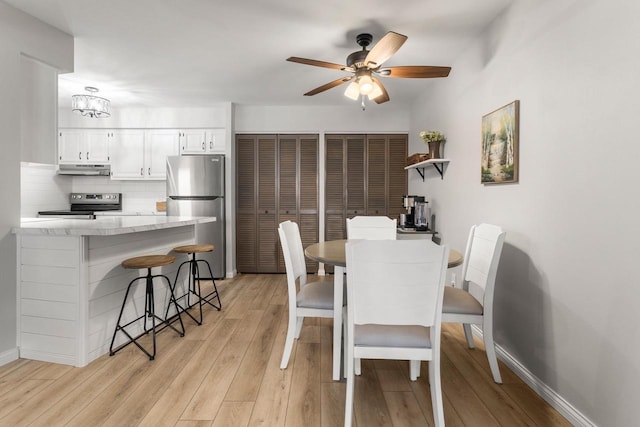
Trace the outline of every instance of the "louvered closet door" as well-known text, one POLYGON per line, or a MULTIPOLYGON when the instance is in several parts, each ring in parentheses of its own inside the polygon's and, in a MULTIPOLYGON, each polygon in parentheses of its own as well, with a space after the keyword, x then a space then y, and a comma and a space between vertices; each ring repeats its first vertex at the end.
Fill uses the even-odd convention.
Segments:
POLYGON ((333 240, 346 238, 346 226, 345 205, 346 201, 345 190, 345 164, 344 166, 345 155, 344 151, 346 146, 345 137, 340 135, 326 135, 326 156, 325 199, 325 240, 333 240))
POLYGON ((407 172, 404 168, 408 154, 408 135, 389 135, 388 139, 387 166, 388 175, 387 198, 387 213, 390 218, 394 219, 398 218, 401 213, 407 213, 403 206, 403 196, 407 194, 408 190, 408 176, 407 172))
POLYGON ((277 166, 276 161, 277 139, 275 135, 260 135, 258 139, 258 157, 257 161, 258 187, 257 225, 258 243, 258 253, 257 272, 277 272, 277 252, 279 243, 277 239, 277 198, 276 193, 277 185, 277 166))
MULTIPOLYGON (((319 142, 318 135, 300 136, 299 151, 299 224, 303 246, 306 247, 314 243, 318 242, 319 236, 319 173, 318 164, 319 142)), ((312 273, 317 272, 319 263, 306 259, 307 272, 312 273)))
POLYGON ((358 215, 366 215, 365 178, 365 165, 366 161, 365 154, 365 135, 349 135, 346 137, 347 147, 346 170, 346 197, 347 201, 346 206, 347 209, 346 214, 347 218, 351 218, 358 215))
POLYGON ((237 196, 236 221, 236 263, 238 272, 254 272, 257 268, 257 219, 256 210, 257 206, 256 193, 257 178, 256 173, 256 159, 257 137, 250 135, 238 135, 236 139, 236 192, 237 196))
MULTIPOLYGON (((288 220, 298 223, 297 212, 297 188, 298 138, 294 135, 280 135, 278 138, 278 160, 279 176, 278 180, 279 186, 278 193, 279 211, 278 223, 288 220)), ((278 245, 278 272, 286 272, 280 243, 278 245)))
POLYGON ((367 206, 366 215, 378 216, 379 215, 387 215, 387 137, 383 135, 367 135, 367 189, 366 193, 367 197, 367 206))

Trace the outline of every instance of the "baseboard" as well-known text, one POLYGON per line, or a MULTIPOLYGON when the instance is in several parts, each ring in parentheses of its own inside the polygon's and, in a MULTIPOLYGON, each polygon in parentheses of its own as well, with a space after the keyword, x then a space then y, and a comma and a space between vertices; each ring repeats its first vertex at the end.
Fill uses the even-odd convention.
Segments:
POLYGON ((19 357, 19 353, 18 348, 14 348, 0 353, 0 366, 6 365, 7 364, 18 359, 19 357))
MULTIPOLYGON (((496 356, 503 362, 520 378, 530 387, 543 399, 575 426, 594 427, 598 426, 590 420, 560 395, 532 373, 522 364, 501 346, 496 344, 496 356)), ((472 329, 474 334, 482 339, 482 331, 480 327, 476 325, 472 325, 472 329)))

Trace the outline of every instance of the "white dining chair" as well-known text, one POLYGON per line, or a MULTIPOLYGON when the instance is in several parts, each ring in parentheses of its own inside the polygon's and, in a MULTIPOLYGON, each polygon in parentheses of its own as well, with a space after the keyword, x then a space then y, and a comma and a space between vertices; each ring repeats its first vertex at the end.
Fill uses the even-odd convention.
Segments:
MULTIPOLYGON (((347 327, 346 332, 347 381, 345 415, 345 426, 352 425, 354 398, 354 361, 361 358, 378 359, 422 360, 429 361, 429 378, 435 426, 444 426, 443 402, 440 375, 440 334, 444 285, 448 259, 448 249, 427 240, 353 240, 346 243, 346 262, 348 274, 347 291, 347 327)), ((360 399, 367 399, 363 394, 360 399)))
POLYGON ((397 220, 393 220, 386 216, 358 216, 346 220, 347 230, 347 239, 363 239, 376 240, 383 239, 396 240, 397 220))
POLYGON ((462 268, 462 288, 446 287, 444 295, 442 322, 462 323, 468 346, 474 348, 473 337, 470 324, 476 324, 482 327, 483 339, 488 360, 494 381, 498 384, 502 382, 496 355, 493 337, 493 305, 495 281, 503 245, 506 234, 499 226, 487 224, 472 225, 469 235, 462 268))
MULTIPOLYGON (((396 240, 397 234, 397 220, 393 220, 386 216, 356 216, 346 220, 347 230, 347 239, 384 240, 396 240)), ((359 360, 355 361, 355 371, 356 375, 361 375, 361 365, 359 360)), ((345 372, 346 370, 346 360, 345 362, 345 372)))
POLYGON ((298 225, 291 221, 285 221, 279 224, 278 230, 285 263, 288 291, 289 319, 286 339, 280 367, 282 370, 287 368, 295 339, 299 338, 304 318, 309 317, 315 317, 334 318, 334 305, 333 286, 332 282, 307 282, 305 258, 298 225))

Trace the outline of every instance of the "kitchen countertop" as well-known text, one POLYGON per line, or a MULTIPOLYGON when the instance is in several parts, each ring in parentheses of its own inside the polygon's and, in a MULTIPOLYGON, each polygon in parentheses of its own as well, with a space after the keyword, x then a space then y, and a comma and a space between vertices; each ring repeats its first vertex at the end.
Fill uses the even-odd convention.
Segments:
POLYGON ((17 234, 40 235, 100 236, 115 235, 170 228, 217 221, 215 217, 205 217, 150 215, 148 216, 98 216, 95 220, 75 219, 29 218, 22 218, 20 227, 12 227, 12 233, 17 234))

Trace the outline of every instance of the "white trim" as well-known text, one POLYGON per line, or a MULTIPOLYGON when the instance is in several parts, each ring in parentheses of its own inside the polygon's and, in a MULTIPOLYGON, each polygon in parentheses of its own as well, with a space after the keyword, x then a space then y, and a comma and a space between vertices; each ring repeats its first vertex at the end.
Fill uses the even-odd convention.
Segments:
POLYGON ((80 366, 77 363, 76 357, 73 356, 63 355, 52 353, 35 350, 26 350, 20 349, 20 357, 24 359, 36 360, 51 363, 55 363, 73 366, 80 366))
POLYGON ((17 346, 16 348, 10 349, 1 353, 0 354, 0 366, 6 365, 7 364, 18 359, 19 357, 19 352, 17 346))
MULTIPOLYGON (((575 426, 594 427, 598 426, 590 420, 563 397, 528 370, 528 369, 503 348, 496 343, 496 353, 498 358, 503 362, 520 378, 530 387, 543 399, 575 426)), ((477 325, 471 325, 474 334, 482 339, 482 329, 477 325)))

